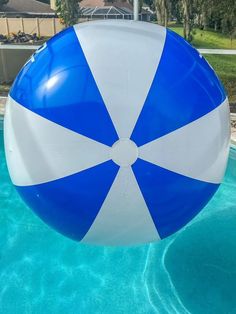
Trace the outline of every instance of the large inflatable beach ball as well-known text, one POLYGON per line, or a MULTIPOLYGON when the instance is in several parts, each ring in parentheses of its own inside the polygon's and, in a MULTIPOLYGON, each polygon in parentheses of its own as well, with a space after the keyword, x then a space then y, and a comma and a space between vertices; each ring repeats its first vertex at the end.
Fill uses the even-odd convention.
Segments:
POLYGON ((219 186, 225 171, 229 145, 229 118, 228 101, 223 88, 213 70, 200 54, 178 35, 167 29, 156 25, 142 22, 110 20, 84 23, 69 28, 58 34, 41 47, 24 66, 17 77, 10 92, 5 117, 5 141, 7 161, 11 178, 20 195, 39 217, 62 234, 85 243, 116 245, 134 244, 160 240, 172 234, 188 223, 208 202, 219 186))

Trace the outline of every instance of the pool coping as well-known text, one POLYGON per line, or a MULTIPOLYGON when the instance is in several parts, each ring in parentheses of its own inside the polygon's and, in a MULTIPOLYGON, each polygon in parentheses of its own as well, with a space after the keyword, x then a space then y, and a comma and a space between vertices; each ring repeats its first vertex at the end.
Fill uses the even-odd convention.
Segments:
MULTIPOLYGON (((230 115, 231 119, 231 146, 232 144, 235 148, 236 146, 236 115, 235 113, 231 113, 230 115)), ((7 97, 1 96, 0 97, 0 120, 3 120, 5 110, 5 106, 7 99, 7 97)))
POLYGON ((236 145, 236 115, 235 113, 231 113, 230 115, 231 119, 231 145, 232 143, 235 147, 236 145))

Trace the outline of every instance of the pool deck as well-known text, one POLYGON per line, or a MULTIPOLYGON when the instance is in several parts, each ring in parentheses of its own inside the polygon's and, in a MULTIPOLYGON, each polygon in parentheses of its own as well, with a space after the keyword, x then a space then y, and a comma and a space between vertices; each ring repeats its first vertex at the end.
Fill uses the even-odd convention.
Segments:
POLYGON ((8 99, 5 97, 0 97, 0 116, 3 116, 4 115, 6 100, 8 99))
POLYGON ((231 113, 230 117, 231 115, 231 143, 234 145, 236 145, 236 114, 232 113, 231 113))
MULTIPOLYGON (((231 113, 231 143, 234 145, 236 145, 236 115, 235 113, 231 113)), ((3 117, 5 109, 5 106, 7 98, 5 97, 0 97, 0 118, 3 117)))

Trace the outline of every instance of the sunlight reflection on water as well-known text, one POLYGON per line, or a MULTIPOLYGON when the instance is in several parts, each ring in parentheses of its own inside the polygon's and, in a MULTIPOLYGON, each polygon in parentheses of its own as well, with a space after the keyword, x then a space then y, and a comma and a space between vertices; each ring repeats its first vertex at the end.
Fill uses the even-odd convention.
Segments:
POLYGON ((3 143, 1 138, 0 149, 0 221, 1 225, 0 232, 0 312, 5 314, 12 313, 64 313, 83 313, 87 314, 102 313, 142 313, 146 314, 159 313, 202 313, 236 313, 236 301, 234 295, 236 280, 236 169, 236 155, 232 149, 225 180, 218 192, 204 210, 194 219, 192 223, 173 236, 156 244, 119 248, 87 246, 77 243, 58 234, 43 223, 25 206, 18 196, 10 182, 6 168, 3 150, 3 143))

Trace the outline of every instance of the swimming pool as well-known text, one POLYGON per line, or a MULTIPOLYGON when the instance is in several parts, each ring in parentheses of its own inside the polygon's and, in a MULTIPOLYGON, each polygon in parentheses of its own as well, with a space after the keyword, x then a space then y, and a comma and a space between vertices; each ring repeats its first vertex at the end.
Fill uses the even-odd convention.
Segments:
POLYGON ((60 235, 41 222, 24 204, 15 191, 9 179, 4 158, 2 132, 0 136, 0 256, 0 313, 35 313, 92 314, 141 313, 147 314, 156 313, 236 313, 236 301, 235 297, 236 277, 236 150, 231 149, 226 175, 223 183, 215 196, 203 211, 185 229, 171 237, 157 244, 145 245, 127 248, 117 248, 86 246, 75 242, 60 235))

